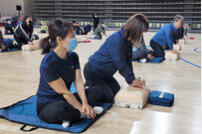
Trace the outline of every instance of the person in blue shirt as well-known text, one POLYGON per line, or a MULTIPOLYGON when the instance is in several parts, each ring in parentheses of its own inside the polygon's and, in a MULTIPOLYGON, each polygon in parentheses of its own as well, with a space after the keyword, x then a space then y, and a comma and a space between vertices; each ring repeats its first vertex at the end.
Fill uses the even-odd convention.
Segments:
POLYGON ((132 47, 136 44, 140 44, 136 42, 138 42, 141 40, 143 33, 147 31, 149 26, 147 18, 144 15, 140 14, 135 14, 135 15, 131 17, 127 20, 125 25, 123 26, 121 30, 116 32, 106 39, 106 40, 102 46, 93 55, 89 57, 88 63, 85 65, 84 70, 84 76, 86 80, 86 85, 90 87, 92 87, 99 86, 101 90, 105 90, 105 94, 109 100, 109 101, 113 102, 115 94, 120 90, 120 87, 118 83, 114 77, 112 76, 118 71, 124 77, 126 81, 130 86, 139 87, 144 87, 144 82, 137 78, 135 78, 135 76, 133 72, 132 61, 131 62, 132 56, 132 47))
POLYGON ((154 56, 157 57, 164 57, 165 55, 165 51, 164 53, 163 47, 168 46, 169 50, 172 50, 170 51, 177 54, 178 53, 177 51, 173 49, 173 43, 175 42, 173 36, 175 29, 179 28, 181 26, 183 19, 184 18, 180 15, 176 15, 174 18, 173 23, 170 23, 166 25, 158 31, 150 41, 150 45, 152 48, 154 52, 154 56))
POLYGON ((0 51, 6 51, 13 48, 16 48, 16 45, 12 42, 14 42, 14 38, 3 38, 2 32, 0 29, 0 51))
POLYGON ((5 27, 5 33, 6 35, 13 34, 14 34, 14 27, 12 27, 12 21, 9 19, 6 24, 5 27))
POLYGON ((89 33, 90 31, 91 33, 91 29, 93 25, 92 21, 91 23, 90 21, 89 24, 84 27, 84 33, 83 34, 85 35, 89 33))
POLYGON ((12 20, 11 24, 14 29, 16 28, 19 22, 17 18, 18 17, 13 17, 12 20))
POLYGON ((77 35, 81 35, 85 32, 80 28, 80 25, 77 21, 76 24, 76 29, 75 30, 77 35))
POLYGON ((140 42, 140 46, 138 48, 134 46, 133 49, 132 56, 132 60, 137 61, 141 60, 142 59, 146 59, 148 61, 152 61, 153 59, 153 55, 152 57, 153 52, 148 50, 145 44, 145 42, 143 36, 142 37, 142 38, 140 42))
POLYGON ((99 110, 95 109, 95 111, 92 107, 101 105, 100 103, 106 102, 104 92, 104 90, 93 88, 89 88, 85 90, 84 84, 82 78, 80 69, 79 58, 77 54, 73 51, 77 45, 77 40, 75 37, 74 31, 72 23, 64 20, 52 20, 48 27, 48 31, 49 35, 41 41, 40 45, 42 49, 42 54, 46 54, 41 63, 40 70, 40 82, 39 87, 37 93, 37 114, 39 118, 48 123, 60 123, 64 122, 67 123, 72 121, 76 121, 83 117, 94 118, 97 114, 103 111, 101 106, 99 110), (78 92, 74 94, 70 92, 70 87, 73 81, 78 92))

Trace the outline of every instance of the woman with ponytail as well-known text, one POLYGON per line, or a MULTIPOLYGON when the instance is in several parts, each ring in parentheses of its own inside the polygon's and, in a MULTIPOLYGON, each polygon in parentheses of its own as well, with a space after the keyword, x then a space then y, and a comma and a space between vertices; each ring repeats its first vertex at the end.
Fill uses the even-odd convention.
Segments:
POLYGON ((85 117, 89 118, 93 118, 104 109, 101 107, 93 107, 100 104, 102 97, 102 102, 104 102, 104 95, 100 89, 100 91, 92 89, 85 89, 80 69, 79 58, 77 54, 73 51, 77 46, 77 39, 75 38, 74 31, 72 23, 64 20, 54 20, 49 23, 48 29, 48 37, 41 40, 40 45, 42 49, 42 54, 46 54, 41 63, 40 70, 40 82, 37 94, 37 113, 40 119, 48 123, 59 123, 63 122, 63 127, 67 127, 71 121, 75 121, 85 117), (71 93, 70 90, 71 85, 73 81, 77 90, 77 93, 71 93))

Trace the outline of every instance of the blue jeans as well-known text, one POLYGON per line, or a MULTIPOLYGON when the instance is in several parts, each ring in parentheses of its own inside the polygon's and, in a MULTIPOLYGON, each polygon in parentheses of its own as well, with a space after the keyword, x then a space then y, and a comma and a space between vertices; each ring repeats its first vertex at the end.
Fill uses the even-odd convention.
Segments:
POLYGON ((139 50, 133 51, 132 56, 132 60, 139 60, 145 58, 147 58, 147 54, 148 54, 145 50, 141 49, 137 49, 139 50))
POLYGON ((4 38, 4 42, 6 46, 6 49, 8 49, 12 47, 13 45, 13 41, 16 39, 12 38, 6 38, 5 40, 4 38))

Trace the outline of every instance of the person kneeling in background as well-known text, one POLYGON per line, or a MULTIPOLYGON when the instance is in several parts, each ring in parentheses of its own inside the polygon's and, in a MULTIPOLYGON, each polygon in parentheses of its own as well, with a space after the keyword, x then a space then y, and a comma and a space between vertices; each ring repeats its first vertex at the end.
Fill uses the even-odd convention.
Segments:
POLYGON ((84 27, 84 33, 82 34, 87 35, 90 31, 91 33, 91 27, 92 29, 93 23, 92 22, 88 22, 90 23, 84 27))
POLYGON ((142 39, 141 39, 139 47, 135 47, 139 45, 136 45, 133 47, 132 60, 138 61, 137 60, 145 59, 149 61, 152 61, 153 59, 152 53, 154 52, 148 50, 146 47, 145 42, 143 37, 142 35, 142 39))
POLYGON ((14 34, 14 28, 12 27, 12 23, 10 19, 9 19, 6 24, 5 27, 5 33, 6 35, 13 34, 14 34))
POLYGON ((185 44, 186 44, 186 40, 187 36, 186 38, 187 34, 187 30, 188 30, 190 26, 188 23, 184 23, 186 24, 182 24, 184 25, 180 27, 174 31, 174 40, 175 44, 180 42, 178 41, 181 39, 183 39, 185 44))
POLYGON ((12 38, 8 38, 4 39, 2 33, 1 29, 0 32, 0 51, 4 51, 8 50, 12 48, 15 48, 17 46, 13 44, 14 39, 12 38))
POLYGON ((42 33, 48 33, 48 28, 45 21, 42 21, 41 32, 42 33))
POLYGON ((19 48, 21 49, 22 47, 22 45, 34 45, 33 41, 32 43, 33 39, 33 31, 34 27, 33 29, 32 17, 28 15, 27 14, 24 18, 23 22, 19 23, 17 27, 15 28, 14 33, 14 37, 17 43, 19 48))
POLYGON ((164 48, 167 44, 169 48, 169 49, 171 52, 176 54, 178 53, 177 51, 173 49, 174 40, 173 36, 175 29, 179 28, 181 26, 183 19, 184 18, 180 15, 176 15, 174 18, 173 23, 170 23, 166 25, 157 32, 154 37, 150 40, 150 44, 154 52, 154 56, 157 57, 164 57, 165 55, 165 51, 164 53, 163 46, 164 48))

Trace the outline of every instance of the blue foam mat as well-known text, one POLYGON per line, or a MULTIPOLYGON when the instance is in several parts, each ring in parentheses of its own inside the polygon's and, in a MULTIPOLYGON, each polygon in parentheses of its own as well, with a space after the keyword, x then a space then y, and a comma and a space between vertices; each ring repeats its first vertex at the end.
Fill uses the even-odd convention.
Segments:
POLYGON ((0 53, 12 52, 22 50, 17 48, 13 48, 5 51, 0 51, 0 53))
MULTIPOLYGON (((70 125, 72 126, 65 128, 63 128, 61 124, 52 124, 46 123, 39 119, 37 115, 36 106, 36 96, 31 96, 31 97, 16 103, 10 106, 3 108, 0 109, 0 117, 3 118, 7 119, 7 120, 23 124, 28 125, 35 126, 41 128, 51 129, 54 130, 70 132, 75 133, 79 133, 84 131, 89 127, 106 112, 112 105, 112 103, 105 103, 101 106, 104 108, 104 112, 99 115, 97 115, 95 119, 85 119, 73 124, 70 125)), ((75 91, 74 89, 71 91, 75 91)))

